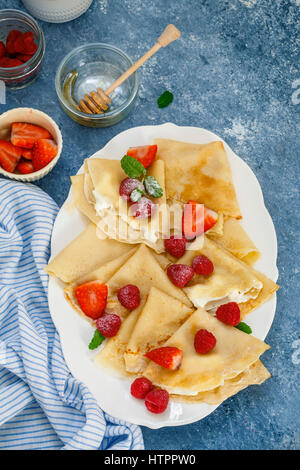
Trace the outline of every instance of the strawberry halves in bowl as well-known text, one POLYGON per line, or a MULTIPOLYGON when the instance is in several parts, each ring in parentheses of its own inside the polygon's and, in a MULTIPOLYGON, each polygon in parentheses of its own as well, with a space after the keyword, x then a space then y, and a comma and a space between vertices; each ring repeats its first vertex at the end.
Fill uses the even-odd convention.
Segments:
POLYGON ((53 119, 42 111, 31 108, 17 108, 6 112, 0 116, 0 134, 2 138, 0 141, 0 174, 15 180, 26 182, 30 182, 38 180, 45 176, 51 171, 58 161, 62 151, 63 141, 61 131, 53 119))

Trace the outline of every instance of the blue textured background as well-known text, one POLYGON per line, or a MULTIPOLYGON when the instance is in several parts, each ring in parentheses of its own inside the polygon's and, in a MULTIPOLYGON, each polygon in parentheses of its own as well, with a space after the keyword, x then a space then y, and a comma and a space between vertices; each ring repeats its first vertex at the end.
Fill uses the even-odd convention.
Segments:
MULTIPOLYGON (((228 400, 211 415, 201 421, 184 427, 155 430, 143 429, 146 449, 299 449, 299 390, 296 386, 300 360, 299 319, 299 179, 300 167, 299 134, 300 88, 299 49, 300 0, 150 0, 95 0, 86 14, 73 22, 58 25, 41 22, 46 37, 47 47, 42 74, 34 84, 23 90, 7 92, 7 105, 0 105, 0 112, 19 106, 36 107, 51 115, 63 130, 64 146, 62 158, 52 172, 37 184, 47 192, 61 205, 66 197, 70 186, 69 175, 76 173, 84 158, 92 154, 119 132, 136 125, 159 124, 169 121, 182 125, 192 125, 207 128, 224 138, 236 153, 243 158, 256 174, 262 187, 266 204, 276 226, 279 248, 278 266, 280 272, 277 314, 266 341, 273 347, 264 356, 264 362, 272 374, 272 379, 259 387, 253 387, 228 400), (149 47, 168 22, 173 22, 182 32, 182 39, 153 57, 139 73, 141 84, 137 106, 130 116, 114 127, 103 129, 90 129, 79 126, 64 114, 57 101, 54 86, 55 71, 63 56, 73 48, 84 43, 101 41, 117 45, 133 58, 137 58, 149 47), (167 88, 175 94, 173 104, 162 110, 158 109, 156 99, 167 88)), ((23 8, 22 2, 17 0, 0 0, 0 8, 23 8)))

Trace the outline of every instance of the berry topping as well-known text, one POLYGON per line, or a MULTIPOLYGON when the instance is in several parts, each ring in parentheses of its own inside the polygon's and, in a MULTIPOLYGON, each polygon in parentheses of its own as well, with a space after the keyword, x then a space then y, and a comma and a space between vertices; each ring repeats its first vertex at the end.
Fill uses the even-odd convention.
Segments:
POLYGON ((30 149, 22 149, 22 157, 26 159, 27 160, 32 160, 33 154, 32 150, 30 149))
POLYGON ((183 353, 179 348, 175 347, 163 347, 154 349, 145 354, 145 356, 161 366, 170 370, 177 370, 180 366, 182 361, 183 353))
POLYGON ((192 278, 194 274, 194 270, 189 266, 184 264, 171 264, 167 269, 167 274, 170 279, 174 285, 181 288, 185 286, 192 278))
POLYGON ((133 383, 131 385, 131 393, 135 398, 144 399, 147 394, 148 393, 153 389, 153 385, 152 385, 151 381, 146 378, 142 377, 135 379, 133 383))
POLYGON ((185 204, 182 220, 182 230, 186 238, 190 240, 200 235, 210 229, 216 222, 218 217, 217 213, 211 210, 206 208, 203 204, 198 203, 195 201, 190 200, 187 204, 185 204))
POLYGON ((143 185, 138 179, 134 178, 130 178, 128 177, 123 180, 120 185, 119 189, 119 193, 121 197, 127 201, 130 201, 130 196, 132 192, 136 189, 140 189, 142 192, 144 189, 143 185))
POLYGON ((239 324, 240 320, 240 310, 239 305, 235 302, 229 302, 231 303, 224 304, 219 307, 218 308, 216 312, 216 317, 221 321, 229 325, 235 326, 239 324))
POLYGON ((103 284, 98 281, 91 281, 93 282, 86 283, 76 287, 75 291, 75 295, 82 311, 89 317, 95 320, 101 316, 105 310, 107 298, 107 294, 108 290, 106 285, 103 284))
POLYGON ((21 159, 21 160, 18 164, 16 169, 22 173, 23 174, 28 174, 34 172, 34 169, 31 161, 27 160, 25 160, 21 159))
POLYGON ((207 276, 213 273, 214 269, 214 266, 210 259, 203 255, 197 255, 193 260, 192 265, 193 270, 194 268, 195 273, 207 276))
POLYGON ((57 146, 53 140, 47 139, 40 139, 35 142, 33 149, 33 157, 32 159, 33 165, 36 171, 41 169, 48 165, 57 155, 57 146))
POLYGON ((121 325, 121 320, 119 316, 115 314, 107 313, 109 314, 104 314, 100 317, 97 319, 96 324, 97 330, 106 338, 115 336, 118 332, 121 325))
POLYGON ((156 204, 146 197, 142 196, 138 201, 130 206, 130 212, 133 217, 141 219, 145 219, 151 217, 154 213, 156 210, 156 204))
POLYGON ((166 390, 162 390, 157 389, 153 390, 152 390, 146 395, 145 400, 145 404, 148 410, 153 413, 157 414, 161 413, 165 411, 168 405, 169 399, 169 394, 166 390))
POLYGON ((152 145, 148 146, 143 146, 133 147, 129 148, 126 154, 136 159, 146 168, 148 168, 152 163, 155 158, 157 151, 157 145, 152 145))
POLYGON ((3 169, 9 172, 13 172, 15 169, 21 157, 22 151, 18 148, 13 145, 9 142, 4 140, 0 140, 0 164, 3 169))
POLYGON ((35 142, 39 139, 51 139, 52 137, 50 133, 45 129, 37 125, 21 122, 16 122, 12 124, 11 131, 11 141, 13 145, 29 149, 33 148, 35 142))
POLYGON ((129 284, 129 285, 124 286, 118 290, 117 297, 122 306, 129 310, 133 310, 137 308, 139 306, 140 302, 140 291, 138 287, 134 285, 129 284))
POLYGON ((176 239, 174 235, 167 239, 164 240, 164 244, 166 251, 176 258, 179 258, 183 256, 186 250, 186 239, 182 237, 180 238, 176 237, 176 239))
POLYGON ((198 354, 205 354, 212 350, 215 347, 216 343, 216 339, 214 335, 212 333, 205 329, 200 329, 196 334, 194 338, 194 345, 195 349, 198 354))
POLYGON ((3 58, 5 55, 6 51, 4 43, 1 40, 0 43, 0 58, 3 58))

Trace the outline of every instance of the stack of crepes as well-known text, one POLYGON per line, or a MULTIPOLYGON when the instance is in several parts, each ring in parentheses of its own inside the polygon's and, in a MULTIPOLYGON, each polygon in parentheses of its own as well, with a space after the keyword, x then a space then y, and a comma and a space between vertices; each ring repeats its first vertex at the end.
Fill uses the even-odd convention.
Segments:
POLYGON ((119 184, 126 178, 119 161, 99 158, 87 159, 84 166, 85 172, 71 178, 74 204, 90 221, 86 229, 49 263, 46 271, 64 282, 66 297, 74 309, 83 315, 75 295, 76 287, 90 281, 98 280, 108 286, 107 312, 117 313, 123 321, 117 335, 106 341, 94 359, 101 367, 125 377, 146 376, 157 386, 167 390, 173 399, 190 402, 217 404, 251 384, 260 384, 271 375, 258 358, 269 346, 253 336, 219 321, 214 315, 218 306, 233 301, 239 304, 242 319, 253 310, 269 299, 279 286, 251 266, 259 258, 259 252, 240 224, 241 214, 234 187, 229 163, 222 141, 201 145, 156 138, 158 148, 156 158, 149 171, 160 182, 164 195, 156 202, 165 207, 175 202, 182 206, 190 200, 201 203, 218 213, 218 220, 214 227, 199 239, 192 242, 182 258, 176 260, 164 251, 164 235, 167 227, 159 219, 154 231, 148 220, 140 220, 130 216, 119 197, 119 184), (191 265, 194 257, 200 254, 207 256, 214 265, 214 272, 208 277, 197 275, 182 289, 175 286, 166 274, 167 267, 172 263, 191 265), (145 357, 146 352, 161 346, 176 346, 184 352, 180 368, 176 371, 163 368, 145 357), (129 284, 135 285, 140 289, 141 301, 137 309, 129 311, 118 302, 117 293, 120 288, 129 284), (194 347, 194 335, 200 329, 208 329, 217 339, 216 347, 207 354, 197 354, 194 347), (117 219, 117 224, 107 223, 107 216, 117 219))

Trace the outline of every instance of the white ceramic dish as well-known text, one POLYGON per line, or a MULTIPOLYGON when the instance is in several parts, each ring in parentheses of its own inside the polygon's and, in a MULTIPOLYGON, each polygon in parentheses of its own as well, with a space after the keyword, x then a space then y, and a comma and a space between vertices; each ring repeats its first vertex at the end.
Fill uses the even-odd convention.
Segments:
MULTIPOLYGON (((52 318, 60 335, 64 356, 69 367, 74 376, 86 384, 103 410, 116 417, 134 423, 152 428, 183 425, 200 420, 215 410, 217 406, 202 404, 181 404, 170 401, 168 408, 162 415, 154 415, 147 411, 143 401, 135 399, 129 394, 130 382, 113 376, 95 366, 92 359, 96 352, 89 351, 88 344, 93 334, 94 328, 82 317, 76 314, 65 300, 61 283, 52 277, 49 282, 49 305, 52 318)), ((239 203, 244 217, 242 224, 263 255, 255 266, 276 282, 278 274, 276 265, 277 245, 276 235, 270 215, 265 207, 261 188, 254 174, 244 161, 236 155, 224 142, 231 166, 239 203)), ((197 143, 205 143, 222 139, 208 130, 192 127, 181 127, 168 123, 157 126, 146 126, 133 128, 119 134, 115 137, 102 149, 92 156, 110 158, 122 157, 130 146, 150 144, 155 137, 167 138, 197 143)), ((72 194, 70 194, 59 212, 53 229, 51 250, 52 258, 83 230, 88 222, 77 210, 69 211, 72 194)), ((252 327, 254 336, 264 339, 270 329, 276 309, 276 294, 271 299, 247 317, 247 322, 252 327)), ((83 171, 82 166, 79 172, 83 171)))
POLYGON ((10 135, 10 130, 12 122, 25 122, 38 125, 48 130, 57 144, 58 152, 55 158, 47 165, 42 169, 29 174, 18 174, 7 172, 0 165, 0 175, 3 175, 11 179, 24 182, 31 182, 36 181, 44 177, 52 170, 59 160, 62 150, 63 144, 63 140, 61 132, 59 128, 53 119, 45 113, 39 110, 31 108, 14 108, 0 115, 0 139, 8 140, 10 135))

